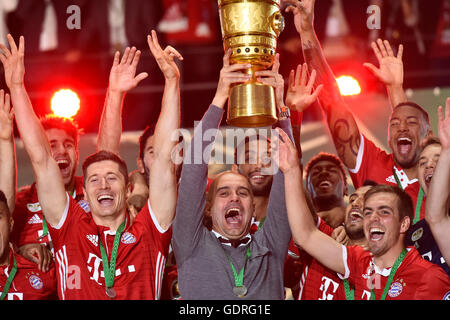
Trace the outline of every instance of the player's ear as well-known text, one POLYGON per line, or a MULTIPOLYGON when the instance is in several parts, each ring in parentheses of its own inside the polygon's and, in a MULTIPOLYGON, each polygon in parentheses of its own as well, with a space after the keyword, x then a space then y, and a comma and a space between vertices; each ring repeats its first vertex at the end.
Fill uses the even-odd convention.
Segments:
POLYGON ((400 229, 400 233, 405 233, 409 230, 410 224, 411 222, 410 217, 406 216, 405 218, 404 216, 401 222, 400 229))
POLYGON ((145 170, 143 160, 140 158, 138 158, 137 161, 137 168, 141 174, 145 174, 145 170))

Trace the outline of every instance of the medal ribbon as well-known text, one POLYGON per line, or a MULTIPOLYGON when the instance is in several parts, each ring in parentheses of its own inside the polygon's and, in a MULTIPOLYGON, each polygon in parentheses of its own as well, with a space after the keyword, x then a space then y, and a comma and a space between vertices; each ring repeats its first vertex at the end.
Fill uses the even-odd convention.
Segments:
POLYGON ((17 263, 15 258, 13 255, 13 267, 10 273, 6 282, 3 290, 0 296, 0 300, 4 300, 9 290, 11 284, 16 274, 17 270, 17 263))
POLYGON ((116 232, 115 236, 112 250, 110 264, 108 261, 108 257, 105 249, 102 243, 100 236, 99 237, 99 242, 102 259, 103 266, 105 278, 105 284, 107 288, 112 288, 114 284, 115 273, 116 267, 116 260, 118 249, 120 243, 120 239, 126 224, 126 219, 119 227, 116 232))
POLYGON ((346 300, 355 300, 355 292, 354 287, 352 290, 350 287, 349 281, 346 279, 343 280, 344 285, 344 289, 346 298, 346 300))
MULTIPOLYGON (((424 193, 421 187, 420 187, 416 204, 415 209, 415 215, 412 224, 413 225, 419 221, 420 219, 420 214, 424 196, 424 193)), ((393 173, 398 186, 400 189, 404 190, 398 177, 396 173, 394 167, 393 169, 393 173)))
POLYGON ((248 245, 246 253, 246 257, 245 262, 243 267, 238 274, 229 256, 226 254, 227 259, 232 269, 235 281, 235 286, 238 287, 242 287, 243 285, 244 272, 245 270, 246 264, 251 255, 251 250, 249 245, 248 245))
MULTIPOLYGON (((387 294, 392 282, 396 272, 401 263, 404 259, 408 252, 405 248, 404 248, 395 262, 390 272, 389 277, 386 284, 381 297, 380 300, 385 300, 387 294)), ((373 284, 371 282, 371 293, 370 300, 376 300, 373 284)), ((373 268, 373 264, 371 269, 370 274, 372 274, 373 268)))

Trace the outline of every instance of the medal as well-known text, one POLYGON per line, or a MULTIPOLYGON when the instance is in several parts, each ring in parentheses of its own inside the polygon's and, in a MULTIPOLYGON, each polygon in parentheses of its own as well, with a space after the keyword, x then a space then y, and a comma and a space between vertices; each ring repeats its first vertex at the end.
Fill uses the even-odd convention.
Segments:
POLYGON ((247 293, 247 288, 243 285, 241 286, 235 286, 233 289, 234 294, 240 298, 243 298, 247 293))
POLYGON ((227 259, 231 267, 233 273, 234 279, 234 283, 233 292, 237 297, 242 298, 247 294, 248 290, 244 284, 243 283, 244 277, 244 273, 247 262, 251 255, 251 251, 250 246, 249 244, 246 251, 246 256, 244 265, 243 267, 238 274, 229 256, 225 253, 227 259))
POLYGON ((101 238, 99 234, 99 243, 100 251, 102 256, 102 260, 105 278, 105 292, 108 297, 112 299, 116 298, 116 293, 113 287, 114 283, 115 274, 116 266, 116 260, 120 239, 126 224, 126 219, 119 227, 116 232, 112 250, 111 255, 111 261, 109 261, 107 256, 106 251, 101 241, 101 238))
POLYGON ((116 293, 114 289, 115 288, 110 287, 106 287, 105 290, 106 294, 109 298, 114 299, 116 297, 116 293))

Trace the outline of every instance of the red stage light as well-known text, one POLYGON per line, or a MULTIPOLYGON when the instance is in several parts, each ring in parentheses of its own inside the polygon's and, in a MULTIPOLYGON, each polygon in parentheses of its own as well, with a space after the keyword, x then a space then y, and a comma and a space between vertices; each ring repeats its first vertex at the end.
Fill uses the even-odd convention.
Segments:
POLYGON ((361 87, 358 82, 354 77, 346 75, 342 75, 336 79, 340 91, 342 96, 360 95, 361 91, 361 87))
POLYGON ((73 91, 69 89, 62 89, 55 92, 51 100, 51 109, 55 115, 67 118, 71 118, 76 115, 80 108, 80 100, 77 94, 73 91))

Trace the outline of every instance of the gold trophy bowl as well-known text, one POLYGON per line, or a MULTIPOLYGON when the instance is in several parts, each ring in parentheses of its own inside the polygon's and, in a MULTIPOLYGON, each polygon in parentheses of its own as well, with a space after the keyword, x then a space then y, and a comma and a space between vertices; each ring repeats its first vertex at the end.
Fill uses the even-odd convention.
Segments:
POLYGON ((244 83, 236 85, 231 88, 228 103, 227 123, 232 126, 243 127, 260 127, 269 126, 277 121, 276 105, 274 88, 257 81, 254 72, 269 69, 273 64, 276 52, 277 38, 284 27, 284 20, 280 10, 280 0, 218 0, 219 12, 224 47, 225 51, 231 48, 232 52, 230 63, 252 64, 251 68, 245 72, 252 75, 252 79, 244 83))

